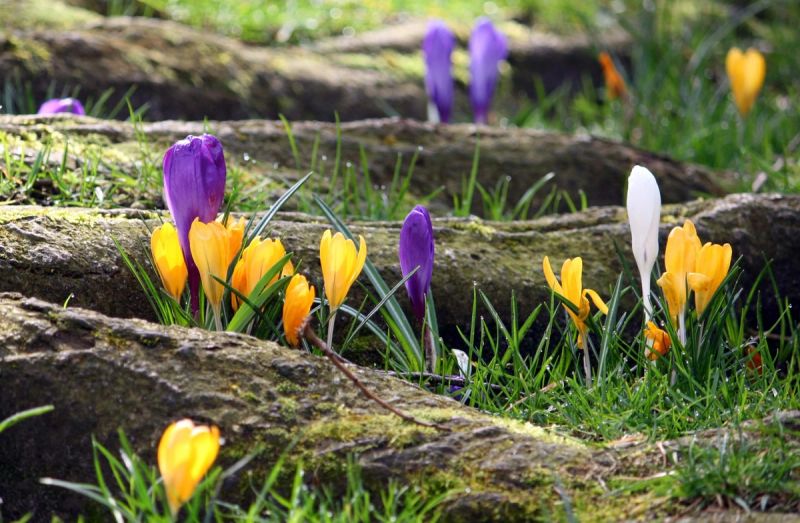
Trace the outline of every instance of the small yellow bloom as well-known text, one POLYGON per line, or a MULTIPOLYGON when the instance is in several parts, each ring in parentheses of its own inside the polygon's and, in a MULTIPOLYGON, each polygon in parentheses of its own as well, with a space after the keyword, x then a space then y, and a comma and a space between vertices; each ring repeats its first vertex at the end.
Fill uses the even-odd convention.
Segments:
POLYGON ((190 499, 200 481, 216 459, 219 450, 220 442, 219 429, 214 426, 195 425, 190 419, 183 419, 170 425, 163 433, 158 448, 158 466, 162 477, 171 511, 174 516, 183 504, 190 499))
POLYGON ((187 280, 188 273, 183 254, 175 227, 170 223, 166 223, 154 229, 151 238, 151 251, 158 272, 165 290, 177 301, 179 301, 187 280))
POLYGON ((678 316, 684 312, 687 298, 686 275, 695 270, 695 260, 701 244, 694 225, 690 220, 686 220, 683 226, 673 228, 668 237, 665 253, 665 259, 666 271, 658 281, 659 286, 661 286, 667 302, 670 315, 675 323, 678 316))
POLYGON ((344 301, 350 288, 361 272, 366 259, 367 249, 363 236, 359 236, 359 248, 357 252, 353 241, 345 238, 342 234, 338 232, 332 236, 330 230, 326 230, 322 237, 320 245, 320 258, 325 288, 325 294, 331 310, 336 310, 344 301))
POLYGON ((707 243, 698 251, 695 272, 689 273, 687 277, 688 284, 695 294, 695 304, 698 315, 702 314, 729 271, 732 255, 732 247, 727 243, 723 245, 707 243))
MULTIPOLYGON (((235 267, 231 281, 231 286, 244 296, 249 297, 258 283, 263 277, 287 252, 279 239, 271 239, 263 240, 256 236, 242 252, 241 256, 235 267)), ((280 276, 291 275, 294 271, 291 261, 287 261, 280 274, 275 276, 268 284, 274 283, 280 276)), ((238 309, 240 302, 239 298, 232 292, 231 299, 234 310, 238 309)))
POLYGON ((606 86, 606 96, 611 100, 625 97, 627 93, 626 83, 616 68, 613 61, 607 52, 601 52, 598 57, 603 73, 606 86))
POLYGON ((736 106, 743 117, 749 113, 763 85, 766 72, 766 62, 764 57, 758 50, 751 48, 744 52, 735 47, 729 50, 726 59, 726 68, 736 106))
MULTIPOLYGON (((223 224, 226 228, 229 234, 229 251, 230 259, 229 264, 231 263, 242 246, 244 236, 244 232, 246 224, 244 217, 240 217, 239 220, 234 220, 229 215, 227 219, 223 224)), ((219 221, 222 223, 220 217, 219 221)))
POLYGON ((196 218, 192 224, 189 234, 190 248, 193 259, 199 270, 205 295, 208 301, 218 315, 224 290, 224 286, 216 278, 226 281, 229 266, 231 258, 230 253, 230 233, 223 225, 218 222, 203 223, 196 218))
POLYGON ((644 335, 647 340, 645 351, 645 355, 649 360, 653 361, 666 354, 669 350, 671 346, 671 340, 667 332, 659 328, 651 321, 647 321, 647 327, 644 332, 644 335))
POLYGON ((594 290, 582 288, 582 259, 578 257, 564 260, 561 272, 561 283, 556 279, 547 256, 543 258, 543 271, 548 285, 557 293, 573 304, 579 311, 577 315, 565 305, 565 308, 575 324, 579 332, 578 345, 582 349, 585 345, 585 336, 587 328, 586 321, 590 311, 590 305, 586 296, 590 297, 598 309, 604 314, 608 314, 608 307, 594 290))
POLYGON ((299 343, 299 333, 303 326, 309 314, 315 298, 315 288, 309 285, 305 277, 300 274, 296 274, 291 279, 286 289, 282 316, 285 335, 287 340, 291 346, 297 346, 299 343))

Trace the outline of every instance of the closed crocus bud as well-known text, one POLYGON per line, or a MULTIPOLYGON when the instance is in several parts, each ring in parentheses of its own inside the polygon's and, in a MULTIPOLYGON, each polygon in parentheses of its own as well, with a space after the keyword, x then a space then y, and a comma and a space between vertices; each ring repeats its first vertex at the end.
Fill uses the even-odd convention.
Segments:
POLYGON ((626 97, 627 92, 626 83, 618 71, 610 55, 606 52, 601 52, 598 57, 602 70, 606 87, 606 97, 610 100, 626 97))
POLYGON ((658 185, 652 173, 646 168, 635 165, 628 179, 627 202, 627 209, 631 232, 631 241, 632 249, 640 275, 642 292, 646 321, 652 317, 652 308, 650 298, 651 274, 658 255, 658 233, 660 217, 661 199, 658 185))
POLYGON ((652 321, 648 321, 644 334, 647 341, 645 349, 645 355, 647 359, 653 361, 666 354, 669 350, 671 346, 671 340, 667 332, 657 327, 652 321))
POLYGON ((181 506, 190 499, 200 481, 216 459, 220 445, 220 437, 218 428, 214 426, 195 425, 190 419, 184 419, 170 425, 164 432, 160 440, 158 448, 158 464, 172 514, 176 515, 181 506))
POLYGON ((285 335, 287 340, 291 346, 296 347, 299 343, 299 336, 309 314, 315 298, 315 288, 309 285, 304 275, 296 274, 291 279, 286 289, 282 317, 285 335))
POLYGON ((766 71, 766 62, 764 57, 758 50, 751 48, 743 53, 740 49, 733 47, 726 56, 726 69, 729 79, 735 103, 741 115, 746 117, 752 108, 764 82, 766 71))
POLYGON ((85 115, 85 109, 79 100, 72 98, 64 98, 60 99, 52 99, 45 102, 41 105, 37 112, 40 115, 49 115, 61 113, 70 113, 78 115, 85 115))
POLYGON ((361 272, 366 260, 367 248, 363 236, 359 236, 359 248, 357 252, 353 241, 346 238, 339 232, 332 235, 330 230, 326 230, 323 234, 320 244, 320 256, 321 268, 323 276, 326 296, 331 311, 335 311, 344 301, 351 287, 361 272))
POLYGON ((151 238, 151 251, 156 268, 165 289, 170 296, 179 301, 187 280, 187 271, 176 230, 170 222, 165 224, 153 230, 151 238))
MULTIPOLYGON (((262 240, 256 236, 243 251, 232 275, 231 286, 244 296, 249 297, 265 274, 286 254, 285 248, 279 239, 270 239, 262 240)), ((288 261, 284 265, 280 274, 271 279, 268 285, 277 280, 279 276, 289 275, 294 272, 292 263, 288 261)), ((231 299, 234 310, 238 309, 240 300, 232 293, 231 299)))
POLYGON ((431 219, 426 208, 418 205, 408 214, 403 223, 400 234, 399 251, 399 257, 401 270, 404 278, 416 268, 420 267, 405 283, 414 314, 418 321, 423 321, 425 312, 425 298, 430 289, 434 259, 434 242, 431 219))
POLYGON ((218 222, 204 223, 195 218, 190 230, 189 237, 191 255, 199 272, 199 276, 202 280, 203 288, 207 301, 212 305, 217 323, 218 330, 222 330, 219 322, 221 302, 225 287, 217 279, 226 281, 231 257, 229 253, 230 245, 230 234, 227 229, 218 222))
POLYGON ((469 43, 470 65, 470 96, 475 122, 483 124, 488 123, 488 115, 498 78, 498 66, 500 61, 506 58, 508 50, 507 42, 505 36, 496 29, 489 19, 484 18, 479 20, 470 37, 469 43))
POLYGON ((432 121, 447 123, 451 114, 454 96, 454 82, 452 74, 452 67, 451 56, 456 42, 455 37, 448 27, 440 20, 430 22, 422 44, 426 67, 425 81, 427 93, 431 104, 437 111, 430 111, 432 121))
POLYGON ((204 135, 200 137, 190 136, 175 143, 166 153, 163 160, 164 182, 164 197, 175 223, 188 272, 192 311, 196 313, 199 307, 198 297, 200 277, 197 267, 192 259, 189 241, 189 233, 193 220, 198 219, 205 224, 215 219, 223 200, 226 180, 226 168, 222 146, 214 136, 204 135))

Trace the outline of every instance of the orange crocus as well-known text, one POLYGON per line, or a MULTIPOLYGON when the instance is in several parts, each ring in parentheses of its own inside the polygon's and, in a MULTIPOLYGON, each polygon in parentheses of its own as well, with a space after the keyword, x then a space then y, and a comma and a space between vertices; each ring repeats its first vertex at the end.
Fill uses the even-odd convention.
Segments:
POLYGON ((315 290, 314 286, 309 285, 307 279, 302 274, 295 274, 289 282, 286 289, 282 315, 284 330, 286 339, 292 347, 299 345, 299 334, 303 327, 309 314, 315 298, 315 290))
POLYGON ((606 95, 609 100, 625 98, 627 94, 627 88, 624 80, 618 71, 610 55, 606 52, 601 52, 598 57, 603 73, 606 86, 606 95))

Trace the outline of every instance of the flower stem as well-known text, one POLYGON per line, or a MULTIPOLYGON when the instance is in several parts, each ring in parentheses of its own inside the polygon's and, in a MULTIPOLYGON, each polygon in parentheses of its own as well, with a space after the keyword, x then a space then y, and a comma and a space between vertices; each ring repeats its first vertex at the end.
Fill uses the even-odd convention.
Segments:
POLYGON ((586 385, 587 389, 591 389, 592 385, 592 379, 590 359, 588 344, 584 342, 583 351, 583 363, 585 375, 586 385))
MULTIPOLYGON (((301 335, 311 343, 320 349, 328 358, 365 396, 406 421, 414 423, 421 426, 433 428, 444 431, 451 431, 448 427, 436 423, 424 421, 419 419, 396 408, 370 391, 364 383, 343 363, 336 353, 315 334, 308 324, 301 334, 301 335)), ((329 339, 332 335, 332 316, 329 326, 329 339)))
POLYGON ((220 307, 216 306, 218 307, 212 307, 214 317, 215 327, 216 331, 224 331, 224 330, 221 319, 221 314, 220 307))
POLYGON ((424 345, 426 365, 427 371, 434 374, 436 371, 437 357, 435 345, 433 337, 433 333, 427 324, 424 326, 424 345))
POLYGON ((327 340, 326 346, 332 351, 332 347, 333 347, 332 343, 334 328, 336 314, 338 309, 334 309, 330 314, 330 317, 328 321, 328 325, 327 340))

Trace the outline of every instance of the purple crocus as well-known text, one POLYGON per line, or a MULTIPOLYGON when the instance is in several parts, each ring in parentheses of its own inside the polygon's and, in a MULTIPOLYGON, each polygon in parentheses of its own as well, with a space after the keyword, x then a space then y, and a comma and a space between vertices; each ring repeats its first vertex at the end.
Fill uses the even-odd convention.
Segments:
POLYGON ((425 298, 430 289, 431 280, 434 261, 434 242, 431 219, 427 209, 423 206, 418 205, 408 214, 403 223, 400 235, 399 250, 399 257, 401 270, 404 277, 410 273, 417 267, 419 268, 405 283, 415 317, 421 322, 424 318, 425 310, 425 298))
POLYGON ((175 143, 166 153, 163 160, 164 184, 164 198, 173 217, 188 271, 192 311, 196 313, 199 308, 199 292, 200 276, 196 265, 192 259, 189 242, 189 231, 195 218, 205 223, 213 221, 216 217, 223 200, 226 178, 226 168, 222 145, 215 136, 205 134, 200 137, 190 136, 175 143))
POLYGON ((45 102, 41 105, 37 112, 38 115, 50 115, 60 113, 70 113, 78 115, 85 115, 85 110, 80 101, 74 98, 64 98, 60 99, 52 99, 45 102))
POLYGON ((437 111, 439 122, 447 123, 451 115, 454 97, 454 82, 452 74, 452 66, 451 55, 456 42, 455 36, 445 23, 439 20, 435 20, 429 23, 422 45, 426 66, 425 85, 430 102, 437 111))
POLYGON ((469 42, 470 64, 470 98, 476 123, 485 124, 488 120, 488 115, 498 78, 498 65, 500 61, 506 58, 508 51, 507 41, 504 35, 497 30, 489 19, 482 18, 478 22, 472 32, 469 42))

